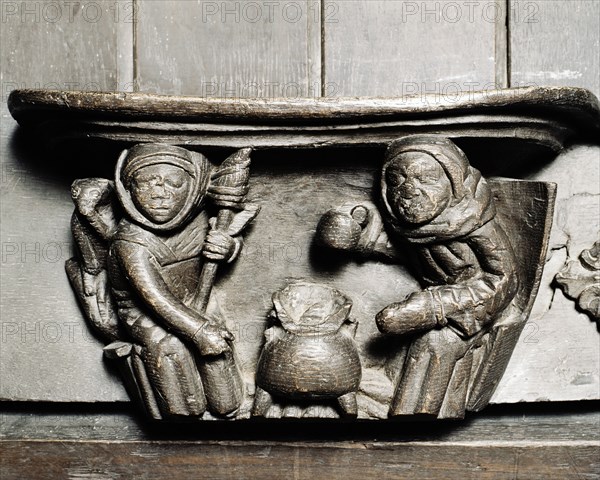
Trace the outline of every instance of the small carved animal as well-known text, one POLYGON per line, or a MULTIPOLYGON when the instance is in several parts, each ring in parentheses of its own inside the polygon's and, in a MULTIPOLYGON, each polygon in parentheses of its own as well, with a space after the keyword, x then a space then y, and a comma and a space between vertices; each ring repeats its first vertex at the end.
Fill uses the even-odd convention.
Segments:
POLYGON ((101 178, 87 178, 73 181, 71 193, 75 208, 71 221, 71 228, 78 255, 66 262, 67 273, 90 323, 105 337, 111 340, 119 339, 118 321, 108 286, 106 267, 109 243, 116 230, 117 222, 115 215, 114 198, 115 200, 113 181, 101 178))

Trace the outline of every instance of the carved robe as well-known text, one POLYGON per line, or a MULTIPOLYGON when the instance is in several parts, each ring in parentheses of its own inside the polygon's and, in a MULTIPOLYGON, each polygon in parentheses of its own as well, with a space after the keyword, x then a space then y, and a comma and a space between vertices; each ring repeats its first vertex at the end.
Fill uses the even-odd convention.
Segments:
POLYGON ((201 378, 196 367, 194 354, 180 339, 192 339, 203 323, 196 312, 186 305, 186 301, 193 294, 200 269, 199 258, 208 226, 207 216, 202 212, 184 228, 176 233, 164 232, 151 232, 127 220, 122 220, 112 243, 109 255, 109 271, 120 320, 135 342, 142 347, 140 352, 150 381, 157 393, 157 399, 164 402, 163 408, 173 415, 198 415, 204 412, 206 405, 201 378))
POLYGON ((451 417, 464 415, 472 369, 476 368, 472 356, 468 354, 512 300, 518 287, 517 278, 514 274, 514 254, 503 229, 494 219, 464 237, 442 244, 419 245, 413 248, 416 269, 421 275, 421 282, 428 287, 423 293, 431 297, 431 312, 444 327, 433 329, 414 338, 406 352, 390 412, 394 415, 425 413, 451 417))
POLYGON ((390 410, 391 416, 424 413, 445 417, 463 417, 474 372, 478 370, 477 359, 473 354, 483 336, 500 317, 515 296, 519 283, 514 252, 505 231, 496 218, 496 210, 490 188, 479 172, 468 164, 463 152, 449 141, 425 137, 412 142, 403 142, 397 151, 389 152, 391 158, 400 153, 410 151, 424 151, 439 162, 451 183, 453 196, 443 211, 434 219, 422 225, 405 225, 396 217, 386 198, 386 164, 383 168, 382 193, 386 217, 392 239, 403 246, 396 250, 402 250, 425 289, 405 300, 407 308, 413 302, 426 310, 438 327, 416 336, 401 357, 397 386, 390 410))

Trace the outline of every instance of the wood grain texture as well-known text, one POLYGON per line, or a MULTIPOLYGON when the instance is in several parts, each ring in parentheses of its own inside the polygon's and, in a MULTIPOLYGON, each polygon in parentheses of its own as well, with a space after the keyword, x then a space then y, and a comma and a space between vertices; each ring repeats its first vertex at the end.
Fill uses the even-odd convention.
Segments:
POLYGON ((37 127, 40 135, 55 144, 57 140, 99 138, 122 142, 157 142, 199 147, 244 148, 278 148, 383 145, 402 136, 415 133, 433 133, 451 138, 512 139, 558 152, 566 140, 595 138, 600 123, 598 99, 587 90, 574 88, 530 88, 467 92, 451 100, 436 95, 390 98, 266 99, 209 99, 201 97, 142 94, 72 92, 39 90, 21 90, 13 92, 9 99, 10 113, 24 126, 37 127))
POLYGON ((3 441, 1 459, 4 479, 86 478, 129 478, 160 479, 169 477, 207 479, 275 479, 288 478, 301 479, 328 478, 360 479, 369 478, 394 479, 409 478, 432 479, 491 479, 495 480, 521 478, 545 480, 552 479, 598 479, 598 445, 593 443, 536 446, 528 442, 522 445, 500 445, 488 444, 467 446, 444 443, 419 444, 356 442, 331 443, 225 442, 171 442, 131 443, 77 441, 46 442, 18 441, 3 441))
MULTIPOLYGON (((359 334, 366 338, 375 334, 374 315, 385 305, 397 300, 416 288, 412 277, 402 275, 403 281, 382 293, 379 279, 389 271, 390 278, 397 278, 398 272, 383 265, 354 264, 343 267, 320 257, 311 244, 320 215, 346 198, 372 199, 372 188, 382 157, 381 150, 337 150, 256 152, 250 181, 252 198, 262 204, 263 210, 247 240, 245 251, 232 270, 225 275, 219 288, 221 301, 227 317, 239 329, 234 332, 242 341, 239 347, 249 361, 246 369, 251 376, 254 372, 271 293, 295 278, 311 278, 340 288, 352 297, 365 299, 355 311, 360 321, 359 334), (240 293, 239 283, 250 286, 240 293)), ((549 349, 542 350, 549 356, 541 356, 535 344, 527 342, 524 346, 528 362, 517 356, 512 364, 521 372, 510 377, 513 381, 508 392, 501 386, 494 402, 552 399, 596 398, 597 384, 593 372, 582 379, 563 379, 563 372, 554 372, 556 353, 549 349), (524 387, 521 379, 538 378, 534 365, 547 365, 548 376, 524 387)), ((208 116, 218 106, 222 106, 230 117, 246 106, 254 120, 259 119, 262 111, 273 120, 286 119, 285 108, 291 107, 296 121, 310 120, 310 112, 317 110, 318 115, 325 117, 327 111, 357 119, 361 115, 394 115, 403 109, 378 111, 365 101, 350 101, 351 108, 346 111, 342 100, 277 103, 246 101, 193 100, 176 96, 177 105, 188 105, 191 109, 176 109, 178 115, 190 115, 190 110, 208 116)), ((119 105, 129 105, 128 116, 147 111, 143 108, 149 97, 142 95, 93 95, 86 104, 87 97, 53 92, 46 94, 54 105, 72 113, 90 111, 98 98, 112 116, 116 110, 110 100, 119 105)), ((40 382, 18 385, 23 396, 7 398, 62 400, 83 399, 78 392, 40 382)), ((588 345, 597 339, 587 334, 587 324, 573 329, 576 338, 582 338, 575 348, 588 352, 585 363, 573 365, 577 372, 588 373, 588 364, 594 349, 588 345)), ((125 395, 110 398, 106 383, 95 382, 92 367, 86 381, 90 400, 127 399, 125 395)), ((465 150, 472 161, 488 176, 490 153, 486 143, 483 149, 465 150)), ((118 152, 92 157, 92 152, 86 148, 86 158, 95 158, 97 168, 105 166, 109 176, 118 152)), ((482 106, 489 108, 508 108, 510 104, 501 92, 494 96, 484 96, 482 106)), ((68 204, 68 177, 83 175, 83 164, 76 161, 59 181, 64 183, 64 198, 68 204)), ((47 212, 67 236, 69 212, 47 212)), ((586 93, 580 98, 576 95, 565 95, 575 104, 563 103, 569 110, 578 105, 588 105, 583 111, 594 110, 594 103, 580 102, 588 97, 586 93)), ((85 351, 90 363, 94 357, 99 370, 101 353, 98 345, 85 351)), ((17 329, 6 333, 7 340, 14 342, 31 337, 17 329)), ((51 358, 69 345, 47 346, 51 358)), ((158 114, 169 116, 164 97, 160 97, 158 114)), ((26 301, 45 302, 44 296, 24 295, 26 301)), ((83 332, 86 327, 80 314, 69 317, 80 322, 76 324, 83 332)), ((553 95, 551 105, 556 108, 561 95, 553 95)), ((70 293, 62 292, 63 298, 75 302, 70 293)), ((85 347, 78 337, 76 343, 81 353, 85 347)), ((73 367, 70 374, 76 376, 82 373, 73 367)), ((381 100, 374 104, 382 107, 387 104, 381 100)), ((220 157, 209 155, 211 160, 218 162, 220 157)), ((46 161, 50 166, 56 161, 55 157, 46 161)), ((506 175, 518 175, 520 165, 516 172, 510 171, 506 175)), ((63 344, 70 339, 63 333, 63 344)), ((408 112, 417 112, 416 104, 408 112)), ((52 275, 63 274, 57 268, 52 275)), ((519 97, 509 96, 515 102, 519 97)), ((565 170, 556 172, 559 177, 565 170)))
MULTIPOLYGON (((555 161, 528 175, 529 179, 557 182, 558 186, 555 215, 547 260, 539 292, 529 321, 514 354, 521 362, 512 361, 495 396, 513 402, 529 399, 548 400, 542 392, 551 389, 561 400, 591 398, 597 398, 599 391, 600 347, 598 343, 598 330, 588 317, 575 309, 575 305, 559 291, 555 290, 554 277, 570 259, 576 258, 584 248, 588 248, 598 239, 600 207, 600 150, 595 147, 579 147, 562 153, 555 161), (552 356, 544 360, 538 352, 553 352, 552 356), (512 388, 518 384, 526 386, 520 393, 512 388), (529 369, 538 373, 532 375, 525 373, 529 369)), ((532 2, 511 2, 509 25, 511 86, 536 85, 574 85, 586 87, 597 95, 600 91, 600 3, 593 0, 577 0, 569 1, 545 0, 532 2)))
POLYGON ((80 312, 72 297, 62 264, 71 254, 71 237, 56 220, 57 216, 69 215, 72 209, 68 197, 68 178, 61 177, 59 169, 47 170, 39 166, 47 154, 42 150, 31 151, 32 144, 18 136, 16 123, 11 120, 5 104, 10 89, 27 87, 77 89, 97 91, 116 90, 131 82, 126 76, 132 57, 127 45, 119 43, 126 29, 130 28, 130 2, 8 2, 2 2, 1 53, 3 99, 1 109, 0 157, 2 161, 1 242, 2 250, 1 281, 0 396, 18 399, 32 399, 31 388, 45 384, 44 391, 51 390, 66 397, 93 399, 105 394, 114 399, 122 394, 122 387, 100 366, 101 356, 89 356, 84 352, 98 344, 80 321, 80 312), (90 390, 89 385, 99 385, 97 390, 90 390))
POLYGON ((170 94, 189 94, 207 97, 313 97, 320 95, 320 3, 316 0, 305 0, 297 2, 257 2, 245 0, 232 2, 202 1, 194 2, 179 1, 138 2, 138 21, 136 32, 137 82, 141 91, 170 94))
MULTIPOLYGON (((88 150, 75 164, 78 169, 59 171, 45 164, 46 154, 30 148, 33 141, 13 133, 16 126, 2 107, 2 240, 2 328, 1 361, 2 397, 25 400, 38 399, 108 401, 128 399, 119 382, 102 364, 100 345, 89 333, 69 288, 61 263, 72 254, 68 223, 72 208, 68 195, 69 183, 94 156, 88 150)), ((598 334, 593 324, 550 286, 554 272, 597 237, 598 150, 568 153, 530 178, 559 183, 555 238, 530 329, 526 329, 505 377, 493 401, 598 398, 598 334)), ((319 35, 307 31, 314 26, 305 18, 306 33, 299 26, 303 21, 238 25, 229 13, 229 26, 223 29, 220 10, 211 16, 213 23, 209 29, 187 17, 184 7, 165 2, 140 2, 138 22, 138 53, 146 66, 138 71, 143 90, 170 91, 171 85, 190 85, 190 90, 172 88, 176 93, 200 93, 194 85, 197 78, 221 78, 272 80, 303 78, 307 87, 319 80, 319 35), (243 60, 234 56, 241 44, 249 53, 243 60), (225 65, 230 73, 219 76, 225 65)), ((399 81, 429 82, 440 76, 441 65, 452 62, 452 74, 474 80, 482 67, 485 81, 493 78, 493 60, 470 50, 480 48, 491 52, 492 30, 481 9, 473 12, 479 23, 436 24, 435 10, 421 23, 422 12, 407 14, 408 30, 399 29, 394 15, 384 15, 411 2, 339 2, 338 7, 323 5, 322 14, 326 36, 327 69, 349 83, 347 94, 403 94, 396 87, 399 81)), ((122 22, 114 23, 114 3, 109 1, 98 22, 86 22, 81 3, 71 18, 64 2, 60 21, 48 21, 56 18, 55 2, 3 2, 16 10, 2 24, 2 85, 4 94, 16 87, 84 88, 113 90, 116 81, 121 91, 132 79, 132 30, 129 2, 119 2, 122 22)), ((581 83, 598 91, 597 28, 598 2, 510 2, 521 7, 520 23, 513 16, 511 40, 513 83, 519 84, 520 66, 543 65, 530 70, 536 83, 581 83), (525 4, 537 4, 539 23, 525 23, 525 4), (564 69, 582 73, 579 78, 560 78, 564 69), (544 24, 545 12, 553 13, 544 24)), ((250 250, 256 266, 281 259, 283 243, 276 236, 250 250)), ((275 272, 283 282, 287 265, 282 264, 275 272)), ((97 17, 93 7, 87 7, 87 20, 97 17)), ((257 286, 253 292, 257 297, 268 294, 257 286)), ((462 16, 469 18, 463 2, 457 2, 463 6, 462 16)), ((282 19, 282 11, 272 17, 282 19)))
POLYGON ((45 440, 138 441, 176 440, 181 441, 230 441, 241 440, 298 442, 303 441, 349 441, 418 442, 446 441, 456 444, 503 442, 523 443, 527 441, 540 444, 544 442, 565 443, 576 441, 590 443, 598 440, 598 430, 600 426, 600 406, 597 401, 538 403, 515 405, 492 405, 482 412, 475 414, 468 413, 465 421, 425 421, 413 418, 391 422, 333 422, 325 420, 308 422, 283 421, 205 422, 200 430, 196 423, 147 423, 141 415, 137 415, 135 406, 126 404, 34 403, 0 403, 0 438, 7 440, 45 440))
POLYGON ((461 422, 411 422, 340 424, 325 422, 307 424, 284 422, 205 423, 200 430, 197 425, 153 425, 143 429, 137 416, 131 415, 126 407, 106 406, 64 405, 12 406, 3 409, 1 417, 0 464, 3 479, 40 478, 142 478, 351 478, 516 479, 597 479, 600 475, 598 432, 600 421, 597 402, 492 407, 461 422))
POLYGON ((511 86, 534 85, 568 85, 586 87, 597 95, 600 95, 600 3, 595 0, 546 0, 530 2, 514 2, 510 12, 510 22, 511 86))
POLYGON ((495 83, 496 70, 495 33, 496 21, 504 13, 491 2, 474 2, 470 7, 464 2, 419 1, 421 2, 366 0, 340 1, 324 0, 324 93, 329 96, 367 95, 372 96, 403 96, 416 93, 436 93, 443 96, 454 96, 458 90, 481 90, 491 88, 495 83))

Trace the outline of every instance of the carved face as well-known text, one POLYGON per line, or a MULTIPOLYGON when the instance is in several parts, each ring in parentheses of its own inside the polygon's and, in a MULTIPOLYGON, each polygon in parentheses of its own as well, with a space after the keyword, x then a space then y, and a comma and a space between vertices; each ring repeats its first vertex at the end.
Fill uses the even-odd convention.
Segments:
POLYGON ((76 179, 71 188, 71 196, 78 210, 82 215, 87 216, 93 213, 96 206, 106 204, 109 200, 113 190, 108 180, 99 178, 76 179))
POLYGON ((387 200, 393 212, 400 220, 410 224, 421 224, 431 221, 445 209, 452 197, 452 191, 451 184, 440 164, 433 158, 425 153, 415 152, 406 152, 393 161, 386 170, 387 200))
POLYGON ((191 179, 187 172, 176 166, 163 163, 143 167, 134 173, 130 188, 132 200, 141 213, 150 220, 157 223, 165 223, 173 219, 183 208, 188 197, 189 190, 191 186, 191 179))

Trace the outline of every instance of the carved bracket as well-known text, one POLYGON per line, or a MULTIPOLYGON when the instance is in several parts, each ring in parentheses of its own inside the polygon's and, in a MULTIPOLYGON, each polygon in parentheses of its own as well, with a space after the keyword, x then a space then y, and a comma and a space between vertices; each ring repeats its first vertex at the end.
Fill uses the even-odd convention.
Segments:
MULTIPOLYGON (((424 413, 439 418, 457 418, 486 406, 501 378, 531 310, 540 283, 551 225, 555 194, 555 184, 483 177, 460 146, 471 145, 481 165, 486 142, 496 141, 525 162, 532 155, 552 156, 575 137, 589 138, 600 128, 597 99, 582 89, 535 89, 477 92, 452 103, 428 99, 256 100, 216 100, 136 94, 18 91, 9 98, 11 112, 22 125, 50 136, 53 140, 92 137, 122 142, 128 147, 118 156, 114 178, 85 178, 74 181, 71 192, 76 209, 70 222, 77 253, 65 268, 87 321, 107 343, 104 354, 118 365, 132 395, 154 420, 267 417, 384 418, 424 413), (255 175, 250 166, 255 150, 334 146, 382 146, 365 163, 377 166, 355 186, 334 177, 344 160, 328 164, 334 175, 295 176, 273 189, 268 183, 278 177, 268 166, 255 175), (257 264, 249 261, 247 246, 277 238, 301 239, 311 249, 301 268, 289 268, 278 259, 257 264), (223 162, 211 157, 215 146, 231 153, 223 162), (258 327, 260 336, 248 335, 250 325, 258 327)), ((597 286, 598 244, 556 280, 589 311, 596 312, 597 286), (581 286, 589 277, 597 283, 581 286)))

